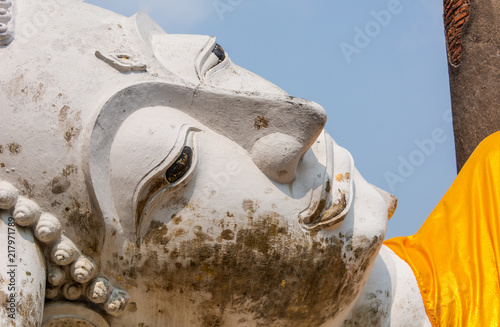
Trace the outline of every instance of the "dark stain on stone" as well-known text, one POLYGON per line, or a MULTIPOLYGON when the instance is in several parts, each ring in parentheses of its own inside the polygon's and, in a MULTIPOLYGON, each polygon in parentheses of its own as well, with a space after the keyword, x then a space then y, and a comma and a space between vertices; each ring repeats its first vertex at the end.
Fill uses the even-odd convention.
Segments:
POLYGON ((7 147, 10 153, 10 154, 14 156, 19 154, 20 152, 21 154, 22 149, 21 145, 20 145, 16 143, 10 143, 6 145, 8 146, 7 147))
POLYGON ((59 121, 62 123, 66 121, 68 117, 68 111, 70 108, 69 106, 65 105, 61 108, 61 109, 59 113, 59 121))
MULTIPOLYGON (((327 202, 323 199, 319 201, 315 211, 308 217, 303 222, 311 227, 317 227, 319 223, 323 223, 323 227, 333 225, 343 220, 346 216, 339 216, 342 212, 347 206, 347 199, 346 195, 342 190, 338 190, 340 194, 337 198, 337 202, 331 205, 325 210, 327 202)), ((325 187, 330 187, 328 182, 325 187)))
POLYGON ((177 259, 179 257, 180 253, 178 249, 176 247, 170 254, 170 258, 173 259, 177 259))
POLYGON ((41 309, 40 305, 34 301, 32 294, 28 294, 23 296, 18 299, 19 301, 17 305, 17 314, 23 318, 17 319, 24 322, 23 326, 30 327, 34 327, 38 325, 33 318, 33 312, 39 312, 41 309))
MULTIPOLYGON (((9 295, 6 293, 1 289, 0 290, 0 311, 2 315, 6 317, 10 312, 7 311, 8 305, 9 295)), ((2 282, 2 289, 3 287, 4 282, 2 282)))
POLYGON ((72 146, 72 141, 78 137, 82 129, 81 126, 81 118, 79 112, 73 113, 70 112, 71 108, 65 104, 59 112, 59 124, 61 128, 64 132, 64 138, 66 141, 68 146, 72 146))
POLYGON ((145 186, 146 190, 140 192, 144 194, 142 194, 137 204, 135 221, 136 233, 138 232, 141 219, 148 201, 152 197, 160 190, 164 187, 168 185, 167 179, 162 176, 153 180, 150 184, 145 186))
POLYGON ((179 228, 174 230, 174 237, 180 237, 186 234, 187 233, 183 228, 179 228))
POLYGON ((52 179, 51 184, 51 192, 54 194, 61 194, 65 192, 71 185, 71 184, 67 178, 64 178, 60 176, 57 176, 52 179))
POLYGON ((193 231, 197 238, 197 241, 202 242, 210 241, 210 243, 214 239, 207 234, 203 232, 203 230, 201 226, 194 226, 193 231))
POLYGON ((143 241, 147 244, 151 243, 151 242, 162 245, 166 245, 170 240, 171 236, 167 236, 168 230, 167 225, 163 224, 162 222, 156 221, 152 221, 150 225, 147 233, 143 241))
POLYGON ((330 192, 331 190, 331 181, 329 180, 327 180, 325 184, 325 190, 326 192, 330 192))
POLYGON ((324 215, 326 220, 333 218, 339 215, 347 206, 347 198, 345 193, 339 190, 340 194, 336 203, 332 205, 325 211, 324 215))
POLYGON ((220 327, 224 326, 222 318, 216 315, 204 315, 202 318, 202 327, 220 327))
POLYGON ((28 180, 20 178, 18 180, 21 185, 22 185, 23 189, 21 189, 21 194, 29 198, 32 198, 34 194, 34 185, 29 184, 28 180))
POLYGON ((288 174, 288 171, 286 170, 279 170, 281 171, 277 171, 277 175, 280 177, 284 176, 284 175, 288 174))
POLYGON ((327 203, 325 199, 322 199, 318 202, 314 202, 312 207, 316 210, 313 212, 302 221, 300 222, 308 225, 312 225, 316 224, 320 222, 321 214, 323 211, 327 203))
POLYGON ((362 240, 353 244, 352 234, 324 239, 318 235, 297 239, 289 230, 285 219, 275 214, 253 217, 251 226, 233 232, 233 240, 222 243, 215 242, 218 235, 212 235, 210 229, 203 233, 201 226, 194 226, 193 231, 197 237, 189 239, 175 237, 176 230, 168 230, 166 235, 173 235, 168 245, 149 243, 140 248, 145 257, 133 267, 145 280, 145 287, 154 290, 170 288, 172 294, 182 294, 197 301, 197 325, 224 324, 225 314, 239 308, 250 314, 258 326, 283 326, 288 325, 302 327, 319 326, 335 316, 355 299, 358 294, 352 289, 362 281, 365 272, 378 250, 378 238, 362 240), (351 266, 348 259, 343 259, 343 250, 349 244, 359 254, 357 266, 351 266), (168 255, 160 253, 165 246, 171 250, 168 255))
POLYGON ((2 162, 1 164, 0 162, 0 167, 3 168, 5 168, 5 164, 2 162))
POLYGON ((137 306, 136 302, 130 302, 127 308, 128 311, 131 312, 136 312, 137 310, 137 306))
POLYGON ((0 154, 3 154, 4 149, 2 144, 1 146, 0 144, 0 154))
POLYGON ((254 214, 257 210, 259 207, 257 203, 249 199, 245 199, 242 203, 242 208, 250 214, 254 214))
MULTIPOLYGON (((365 301, 362 305, 355 307, 351 313, 350 318, 344 321, 343 326, 347 327, 362 326, 382 326, 386 324, 389 318, 390 310, 390 302, 386 301, 382 301, 375 293, 369 293, 364 295, 365 301)), ((381 295, 383 293, 380 291, 381 295)))
POLYGON ((83 253, 91 258, 95 258, 99 251, 103 236, 104 230, 103 222, 98 218, 96 217, 88 206, 80 203, 77 199, 72 198, 69 210, 63 209, 65 210, 63 215, 66 219, 73 230, 72 235, 76 235, 75 240, 77 244, 83 253))
POLYGON ((73 138, 77 137, 80 131, 75 129, 74 127, 70 127, 65 133, 64 137, 67 142, 70 143, 73 138))
POLYGON ((44 84, 40 82, 32 98, 33 102, 38 102, 38 101, 45 93, 44 84))
POLYGON ((76 174, 78 170, 77 166, 73 165, 68 165, 63 169, 62 174, 63 176, 68 177, 71 175, 76 174))
POLYGON ((177 225, 182 222, 182 217, 174 214, 175 215, 172 215, 171 221, 176 225, 177 225))
POLYGON ((75 165, 68 165, 63 169, 61 174, 53 178, 50 184, 52 194, 61 194, 67 191, 67 190, 71 185, 70 178, 68 178, 72 175, 77 173, 78 169, 75 165))
POLYGON ((233 240, 235 236, 233 231, 228 229, 227 229, 223 231, 222 231, 221 235, 220 235, 223 240, 233 240))
POLYGON ((155 179, 151 184, 149 191, 150 194, 156 193, 157 191, 161 189, 168 184, 165 178, 162 177, 155 179))
POLYGON ((257 116, 254 121, 254 128, 258 130, 259 130, 263 128, 268 128, 269 124, 269 120, 267 119, 263 116, 257 116))

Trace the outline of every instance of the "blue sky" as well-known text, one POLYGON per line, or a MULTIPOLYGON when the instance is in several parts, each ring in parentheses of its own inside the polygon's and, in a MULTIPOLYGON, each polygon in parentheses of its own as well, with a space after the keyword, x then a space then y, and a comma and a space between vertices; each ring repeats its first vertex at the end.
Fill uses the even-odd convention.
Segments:
POLYGON ((353 155, 357 168, 369 182, 394 194, 399 198, 398 209, 389 223, 387 237, 406 235, 415 233, 451 184, 456 175, 454 147, 446 54, 442 18, 442 2, 427 0, 385 0, 377 2, 362 0, 349 1, 275 0, 92 0, 87 2, 130 16, 139 11, 146 11, 169 33, 214 35, 235 63, 260 75, 276 84, 292 95, 319 102, 328 112, 326 129, 338 143, 348 149, 353 155))

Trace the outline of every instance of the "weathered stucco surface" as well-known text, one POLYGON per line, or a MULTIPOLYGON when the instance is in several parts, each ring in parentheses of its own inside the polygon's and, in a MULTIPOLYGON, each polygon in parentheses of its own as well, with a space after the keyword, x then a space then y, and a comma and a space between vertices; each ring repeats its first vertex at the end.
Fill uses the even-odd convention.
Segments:
MULTIPOLYGON (((382 246, 388 218, 395 211, 395 198, 366 182, 355 168, 353 157, 322 130, 327 117, 320 104, 292 97, 275 85, 234 64, 213 36, 168 35, 143 13, 128 18, 74 0, 16 0, 8 3, 15 17, 9 24, 9 38, 0 49, 0 110, 0 215, 25 234, 23 248, 18 244, 19 260, 31 268, 16 280, 24 286, 18 302, 17 313, 37 326, 96 326, 100 327, 173 326, 323 326, 384 325, 425 326, 428 322, 414 278, 407 265, 382 246)), ((11 320, 4 311, 0 317, 6 326, 28 326, 24 321, 11 320)), ((6 266, 8 256, 2 256, 0 262, 6 266)), ((1 270, 0 275, 5 282, 8 273, 1 270)))

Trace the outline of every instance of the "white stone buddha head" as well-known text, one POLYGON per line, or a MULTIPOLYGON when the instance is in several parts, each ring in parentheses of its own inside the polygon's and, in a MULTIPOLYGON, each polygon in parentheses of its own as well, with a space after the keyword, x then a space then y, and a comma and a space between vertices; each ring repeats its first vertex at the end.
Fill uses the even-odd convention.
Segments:
POLYGON ((76 1, 49 1, 14 0, 16 15, 13 37, 0 51, 2 69, 0 97, 3 116, 1 128, 0 178, 16 186, 22 194, 59 219, 65 236, 95 265, 94 279, 82 283, 84 291, 94 287, 98 278, 127 293, 117 313, 104 309, 84 295, 71 299, 58 287, 46 306, 57 300, 80 304, 99 313, 112 326, 281 326, 285 325, 310 326, 343 321, 362 290, 384 238, 389 211, 393 209, 383 192, 367 183, 356 170, 351 155, 322 130, 327 116, 319 104, 292 97, 266 80, 234 64, 213 36, 169 35, 142 13, 128 18, 76 1))

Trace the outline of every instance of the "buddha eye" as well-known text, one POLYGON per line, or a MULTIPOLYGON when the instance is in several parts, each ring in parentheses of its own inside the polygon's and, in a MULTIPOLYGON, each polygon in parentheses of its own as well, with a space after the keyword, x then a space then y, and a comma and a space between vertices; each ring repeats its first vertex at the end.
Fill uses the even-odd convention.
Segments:
MULTIPOLYGON (((218 66, 220 68, 225 67, 224 63, 227 64, 229 57, 218 43, 213 42, 202 51, 199 55, 197 59, 197 71, 199 78, 203 81, 207 75, 209 71, 213 69, 218 66)), ((216 71, 217 69, 213 70, 216 71)))
POLYGON ((215 46, 215 47, 212 52, 216 55, 219 60, 219 62, 223 61, 225 59, 226 55, 223 49, 220 45, 216 43, 215 46))
POLYGON ((182 152, 172 165, 168 168, 165 174, 166 179, 169 183, 173 183, 177 181, 184 176, 191 166, 192 162, 192 156, 193 152, 191 148, 185 145, 182 152))
POLYGON ((136 215, 135 220, 136 233, 138 237, 142 237, 150 224, 150 214, 159 204, 168 202, 171 197, 182 193, 190 185, 190 182, 195 175, 198 159, 195 133, 200 131, 200 129, 185 124, 179 132, 179 136, 176 143, 163 160, 163 161, 147 174, 139 185, 134 197, 136 215))

